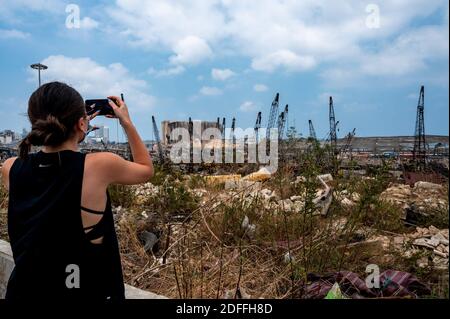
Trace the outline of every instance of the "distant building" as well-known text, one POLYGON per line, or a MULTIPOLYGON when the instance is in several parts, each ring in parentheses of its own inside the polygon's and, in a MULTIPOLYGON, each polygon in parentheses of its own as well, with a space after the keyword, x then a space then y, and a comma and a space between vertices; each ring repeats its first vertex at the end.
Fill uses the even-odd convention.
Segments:
MULTIPOLYGON (((172 144, 177 142, 170 139, 171 133, 174 129, 179 128, 183 128, 189 131, 189 121, 161 121, 161 129, 162 133, 161 140, 162 144, 167 145, 172 144)), ((194 121, 192 122, 201 122, 201 135, 207 128, 218 128, 222 133, 222 125, 217 122, 207 121, 194 121)), ((208 138, 207 141, 211 141, 208 138)))
POLYGON ((5 130, 0 132, 0 144, 9 144, 13 143, 16 139, 16 135, 13 131, 9 130, 5 130))
POLYGON ((99 126, 99 129, 98 129, 94 131, 95 135, 95 140, 98 141, 102 140, 104 143, 108 143, 109 141, 109 127, 105 126, 99 126))

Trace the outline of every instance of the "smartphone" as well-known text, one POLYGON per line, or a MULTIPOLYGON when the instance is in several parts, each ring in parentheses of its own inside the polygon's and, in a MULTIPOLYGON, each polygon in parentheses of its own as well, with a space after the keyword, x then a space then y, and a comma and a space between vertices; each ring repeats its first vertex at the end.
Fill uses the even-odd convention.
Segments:
POLYGON ((100 111, 101 112, 97 115, 114 115, 114 112, 112 108, 109 104, 109 100, 107 99, 90 99, 85 101, 85 105, 87 114, 90 115, 98 111, 100 111))

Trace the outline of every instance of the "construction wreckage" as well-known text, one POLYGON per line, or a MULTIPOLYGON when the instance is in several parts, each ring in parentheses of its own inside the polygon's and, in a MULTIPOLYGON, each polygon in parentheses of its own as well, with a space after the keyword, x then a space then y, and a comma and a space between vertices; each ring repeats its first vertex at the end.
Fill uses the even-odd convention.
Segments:
MULTIPOLYGON (((326 137, 322 140, 318 140, 314 127, 313 122, 309 119, 309 138, 297 138, 286 132, 289 108, 287 103, 283 111, 279 112, 280 96, 278 92, 271 105, 266 128, 266 136, 261 137, 260 133, 262 125, 262 112, 257 113, 254 129, 254 135, 252 141, 258 143, 264 139, 269 140, 270 129, 277 128, 279 144, 281 149, 279 163, 289 161, 294 151, 308 151, 313 143, 329 146, 330 153, 341 160, 341 165, 345 168, 351 162, 359 168, 368 165, 379 165, 383 159, 396 159, 399 167, 409 179, 418 180, 418 179, 435 180, 443 177, 449 178, 445 168, 438 164, 439 160, 448 156, 448 137, 430 136, 425 136, 424 117, 424 89, 423 85, 420 89, 415 128, 415 135, 411 137, 356 137, 356 127, 344 137, 338 140, 337 134, 339 123, 336 119, 334 108, 333 97, 329 96, 329 130, 326 137), (430 143, 433 147, 429 147, 430 143)), ((155 139, 154 153, 158 162, 165 163, 170 162, 169 157, 170 149, 178 141, 170 138, 172 131, 178 128, 185 128, 189 132, 191 148, 199 147, 212 141, 208 138, 197 142, 197 145, 193 140, 193 122, 190 117, 188 121, 162 121, 162 134, 161 136, 154 116, 152 116, 153 131, 155 139)), ((221 140, 215 140, 221 148, 225 147, 227 139, 231 140, 231 145, 236 152, 236 135, 235 137, 236 120, 233 116, 227 135, 226 124, 226 118, 217 118, 217 122, 201 122, 201 132, 209 128, 217 128, 221 133, 221 140)), ((193 163, 192 154, 189 163, 193 163)), ((196 171, 202 169, 197 165, 196 171)))
MULTIPOLYGON (((150 146, 156 166, 154 177, 147 183, 132 186, 112 185, 109 190, 121 249, 124 277, 127 284, 171 298, 379 298, 414 298, 427 297, 448 298, 448 261, 449 255, 448 206, 448 137, 426 135, 424 121, 424 86, 420 89, 414 137, 356 137, 356 129, 338 139, 339 122, 336 118, 333 97, 328 98, 329 130, 324 140, 317 137, 313 122, 309 120, 309 136, 301 139, 287 129, 289 105, 279 112, 280 95, 276 94, 270 108, 266 132, 262 126, 262 112, 257 112, 251 143, 268 143, 271 128, 277 129, 279 167, 275 173, 260 163, 193 163, 195 149, 214 142, 220 152, 225 152, 228 144, 235 159, 240 151, 248 158, 249 145, 241 149, 237 146, 244 137, 236 136, 236 118, 232 118, 228 130, 225 117, 212 122, 180 121, 163 121, 160 130, 153 115, 152 122, 155 142, 150 146), (189 134, 189 161, 174 164, 169 155, 179 141, 171 135, 175 129, 185 129, 189 134), (381 289, 367 287, 361 276, 366 275, 368 265, 379 267, 381 289), (196 125, 201 132, 214 129, 220 132, 220 137, 193 139, 196 125)), ((6 214, 7 194, 0 186, 0 239, 7 240, 6 214)), ((104 145, 100 148, 84 147, 83 152, 112 151, 130 159, 128 145, 104 145)), ((17 151, 13 148, 0 148, 0 155, 11 156, 17 151)))

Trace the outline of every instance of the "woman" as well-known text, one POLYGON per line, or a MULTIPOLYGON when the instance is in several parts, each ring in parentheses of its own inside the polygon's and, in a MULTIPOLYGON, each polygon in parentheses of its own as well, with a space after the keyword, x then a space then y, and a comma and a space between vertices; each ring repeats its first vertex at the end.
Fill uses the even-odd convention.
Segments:
POLYGON ((110 200, 107 190, 109 184, 136 184, 148 181, 153 174, 153 164, 148 152, 130 118, 126 104, 118 97, 109 97, 115 115, 126 132, 134 161, 127 161, 117 155, 107 152, 85 154, 78 152, 78 145, 86 136, 90 120, 98 114, 88 116, 81 95, 73 88, 63 83, 53 82, 42 85, 29 98, 28 115, 33 129, 19 146, 19 157, 6 160, 2 169, 3 182, 9 190, 8 229, 15 265, 8 283, 6 299, 38 298, 55 299, 86 298, 91 300, 124 299, 124 288, 118 244, 115 232, 110 200), (43 146, 41 151, 29 155, 31 145, 43 146))

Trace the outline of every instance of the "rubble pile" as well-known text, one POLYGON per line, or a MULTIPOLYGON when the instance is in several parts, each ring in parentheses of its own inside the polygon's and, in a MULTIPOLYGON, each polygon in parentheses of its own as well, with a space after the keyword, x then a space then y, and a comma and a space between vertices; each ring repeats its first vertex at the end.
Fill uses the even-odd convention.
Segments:
POLYGON ((358 203, 360 199, 360 194, 356 192, 351 193, 347 190, 344 190, 340 191, 335 191, 333 192, 333 196, 340 202, 343 207, 346 207, 350 208, 356 205, 357 201, 358 203))
POLYGON ((134 195, 136 196, 135 200, 137 205, 144 203, 148 198, 148 197, 156 195, 159 191, 159 187, 152 184, 152 183, 148 182, 148 183, 138 185, 134 187, 134 195))
MULTIPOLYGON (((444 269, 448 269, 449 257, 449 229, 444 229, 440 230, 433 226, 428 227, 430 228, 423 228, 417 227, 416 232, 405 236, 412 241, 412 246, 418 249, 425 249, 432 252, 432 261, 434 268, 444 269)), ((418 266, 428 266, 428 259, 423 258, 418 261, 418 266)))
POLYGON ((404 219, 407 219, 408 215, 419 215, 424 217, 428 217, 430 213, 428 212, 435 210, 443 211, 448 210, 448 199, 447 190, 443 185, 420 181, 415 183, 412 189, 409 185, 397 184, 392 185, 388 188, 380 195, 380 199, 396 205, 402 208, 404 213, 404 219))
POLYGON ((426 228, 417 227, 415 232, 407 234, 400 234, 396 236, 376 235, 372 236, 365 241, 356 244, 360 246, 363 245, 367 246, 372 245, 381 251, 387 251, 392 248, 403 257, 409 258, 420 253, 430 253, 428 255, 418 259, 417 264, 420 268, 431 267, 438 269, 447 270, 449 261, 449 229, 439 229, 433 226, 426 228))

